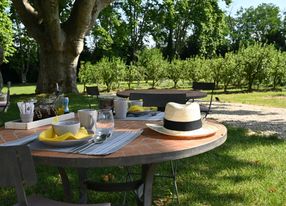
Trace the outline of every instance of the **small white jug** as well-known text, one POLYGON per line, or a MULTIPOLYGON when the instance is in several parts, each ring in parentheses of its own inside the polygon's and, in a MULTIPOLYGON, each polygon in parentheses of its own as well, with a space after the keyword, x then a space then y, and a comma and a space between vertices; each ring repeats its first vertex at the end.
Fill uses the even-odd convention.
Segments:
POLYGON ((79 121, 81 125, 82 126, 86 128, 89 132, 95 132, 95 126, 97 118, 97 111, 93 109, 80 109, 82 110, 78 110, 78 115, 79 121))

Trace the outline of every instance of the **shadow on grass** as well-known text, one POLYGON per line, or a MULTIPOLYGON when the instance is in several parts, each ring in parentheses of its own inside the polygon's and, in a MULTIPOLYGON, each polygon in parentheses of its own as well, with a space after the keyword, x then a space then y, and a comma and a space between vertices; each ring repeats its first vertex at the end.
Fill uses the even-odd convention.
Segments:
MULTIPOLYGON (((264 138, 256 136, 248 136, 243 129, 228 128, 228 139, 223 145, 216 149, 197 156, 177 161, 178 163, 178 183, 180 196, 181 198, 180 205, 237 205, 245 202, 247 206, 247 201, 245 197, 247 193, 252 192, 253 188, 246 186, 251 182, 255 182, 257 185, 272 170, 271 166, 259 161, 260 157, 264 157, 262 152, 259 157, 255 155, 246 158, 239 156, 246 151, 258 147, 271 148, 285 143, 283 141, 276 138, 264 138), (235 189, 236 184, 246 185, 244 189, 239 188, 235 189)), ((155 189, 163 191, 167 187, 160 183, 155 189)), ((169 181, 169 186, 171 186, 171 181, 169 181)))

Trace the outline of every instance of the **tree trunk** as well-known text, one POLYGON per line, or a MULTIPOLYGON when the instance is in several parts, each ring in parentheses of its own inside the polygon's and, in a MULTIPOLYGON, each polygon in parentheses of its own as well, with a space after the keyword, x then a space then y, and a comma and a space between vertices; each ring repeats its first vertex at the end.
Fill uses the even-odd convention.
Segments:
POLYGON ((173 58, 174 60, 174 54, 175 56, 174 52, 174 48, 173 44, 174 46, 173 37, 173 29, 170 29, 169 32, 168 36, 167 49, 167 53, 168 61, 171 62, 172 62, 173 58))
POLYGON ((57 82, 62 91, 69 92, 78 93, 76 82, 77 77, 76 74, 79 55, 80 54, 76 55, 68 49, 58 50, 47 49, 44 44, 44 46, 40 46, 40 70, 38 78, 37 85, 36 93, 42 92, 49 93, 55 92, 56 86, 57 82))
POLYGON ((248 86, 248 92, 252 92, 253 79, 249 79, 248 86))
POLYGON ((175 90, 177 87, 178 81, 174 80, 173 79, 174 85, 175 90))
POLYGON ((76 70, 79 56, 83 49, 83 43, 86 33, 95 25, 97 17, 104 7, 111 3, 112 0, 77 0, 71 1, 73 5, 69 5, 70 1, 46 0, 12 0, 14 6, 22 22, 26 27, 28 32, 37 42, 40 46, 40 67, 38 80, 37 84, 36 93, 42 93, 40 92, 50 93, 55 91, 56 83, 58 83, 63 92, 69 92, 78 93, 76 82, 76 70), (71 11, 66 21, 62 21, 60 15, 64 9, 71 11))

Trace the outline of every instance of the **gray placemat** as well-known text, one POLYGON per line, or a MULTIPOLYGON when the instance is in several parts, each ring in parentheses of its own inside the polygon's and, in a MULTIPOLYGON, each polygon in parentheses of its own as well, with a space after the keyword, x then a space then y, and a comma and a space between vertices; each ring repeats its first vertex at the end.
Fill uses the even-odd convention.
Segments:
MULTIPOLYGON (((141 135, 142 131, 143 130, 139 130, 135 131, 115 131, 113 132, 111 137, 107 138, 103 143, 99 144, 95 144, 92 146, 86 149, 79 152, 73 152, 76 153, 90 155, 105 155, 110 154, 120 149, 132 141, 136 138, 141 135)), ((69 152, 67 153, 74 151, 77 147, 81 147, 81 145, 78 145, 70 147, 55 147, 47 145, 37 140, 30 144, 30 148, 33 150, 46 150, 60 152, 69 152)))
POLYGON ((37 139, 39 134, 40 133, 36 133, 36 134, 31 135, 24 137, 23 137, 19 139, 14 140, 1 144, 0 145, 1 146, 10 146, 23 145, 31 142, 37 139))

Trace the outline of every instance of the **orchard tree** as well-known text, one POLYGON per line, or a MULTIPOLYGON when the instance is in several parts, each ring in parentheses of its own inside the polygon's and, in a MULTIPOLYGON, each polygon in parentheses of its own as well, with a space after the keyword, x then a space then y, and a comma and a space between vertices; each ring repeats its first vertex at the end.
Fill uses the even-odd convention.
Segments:
POLYGON ((224 92, 227 92, 228 87, 233 83, 238 83, 240 78, 239 79, 241 69, 240 71, 239 64, 238 55, 237 55, 232 52, 229 52, 225 54, 225 57, 222 62, 221 72, 220 77, 220 81, 222 82, 224 90, 224 92))
POLYGON ((238 54, 242 56, 240 56, 242 63, 243 67, 242 68, 242 73, 244 77, 247 82, 248 91, 251 92, 253 89, 253 85, 256 83, 260 83, 265 79, 266 75, 266 70, 269 65, 270 62, 269 57, 269 47, 266 46, 260 43, 256 43, 256 44, 241 49, 238 54))
POLYGON ((179 80, 180 81, 183 77, 184 79, 184 73, 185 61, 180 60, 178 59, 174 59, 171 63, 170 62, 166 68, 166 77, 171 80, 172 80, 174 84, 174 88, 177 88, 179 80))
POLYGON ((107 92, 110 92, 113 86, 124 78, 126 64, 119 58, 113 58, 109 59, 106 57, 105 57, 100 60, 100 61, 96 63, 95 68, 95 72, 99 82, 101 82, 105 84, 107 89, 107 92))
POLYGON ((209 68, 211 69, 211 73, 210 73, 215 83, 215 84, 217 88, 221 80, 223 65, 224 60, 223 57, 220 56, 220 57, 209 59, 205 62, 208 62, 209 64, 209 68))
POLYGON ((138 84, 142 78, 143 80, 143 77, 140 71, 142 70, 142 67, 136 65, 136 64, 132 64, 128 66, 126 66, 125 70, 126 68, 125 75, 126 73, 125 77, 125 81, 126 80, 128 85, 128 89, 131 89, 131 85, 133 81, 137 81, 138 84))
POLYGON ((279 51, 278 51, 272 46, 270 49, 270 63, 267 77, 268 77, 270 82, 272 85, 272 89, 275 90, 278 84, 281 83, 285 82, 286 72, 286 54, 284 51, 283 53, 279 51))
POLYGON ((84 42, 84 38, 87 33, 95 24, 97 18, 102 9, 112 2, 109 0, 40 0, 35 0, 31 1, 27 0, 12 0, 15 8, 20 18, 27 29, 29 35, 35 39, 39 45, 40 63, 40 67, 36 91, 37 93, 44 92, 54 92, 56 83, 57 83, 61 86, 64 92, 78 92, 76 84, 77 77, 76 72, 79 56, 83 49, 84 42))
POLYGON ((95 67, 91 62, 87 61, 88 62, 81 61, 80 64, 79 74, 78 74, 80 82, 83 84, 84 88, 84 92, 85 92, 86 86, 86 84, 90 84, 97 83, 98 76, 96 76, 95 67))
POLYGON ((211 75, 209 74, 211 74, 208 63, 209 63, 205 58, 200 56, 195 56, 197 57, 187 59, 185 62, 185 68, 184 75, 185 77, 190 83, 200 81, 208 81, 211 75))
POLYGON ((151 80, 151 88, 155 88, 155 85, 164 77, 165 69, 167 64, 166 60, 164 60, 163 56, 160 50, 156 48, 152 48, 154 49, 145 49, 142 51, 138 53, 138 65, 144 67, 144 73, 146 81, 151 80))

